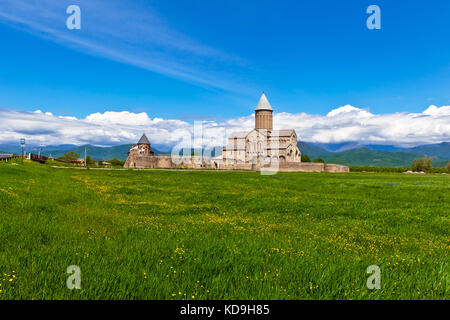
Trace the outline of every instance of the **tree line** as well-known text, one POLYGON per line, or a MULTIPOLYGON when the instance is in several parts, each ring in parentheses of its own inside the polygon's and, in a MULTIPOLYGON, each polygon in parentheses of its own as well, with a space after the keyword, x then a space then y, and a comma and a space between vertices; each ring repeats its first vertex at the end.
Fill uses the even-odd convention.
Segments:
MULTIPOLYGON (((432 163, 433 159, 428 157, 414 159, 410 167, 385 167, 363 166, 350 166, 350 171, 357 172, 362 172, 364 171, 369 172, 404 172, 410 170, 415 172, 438 173, 450 173, 450 161, 446 164, 445 168, 434 168, 432 163)), ((311 161, 308 155, 301 155, 301 162, 315 162, 326 163, 323 159, 319 157, 311 161)))
MULTIPOLYGON (((93 160, 91 156, 87 154, 86 159, 86 165, 96 165, 96 166, 105 164, 106 163, 112 166, 123 166, 125 162, 125 161, 114 158, 110 160, 102 161, 93 160)), ((57 159, 68 163, 72 163, 78 159, 80 159, 80 155, 79 154, 72 151, 68 152, 67 152, 62 156, 57 158, 57 159)))

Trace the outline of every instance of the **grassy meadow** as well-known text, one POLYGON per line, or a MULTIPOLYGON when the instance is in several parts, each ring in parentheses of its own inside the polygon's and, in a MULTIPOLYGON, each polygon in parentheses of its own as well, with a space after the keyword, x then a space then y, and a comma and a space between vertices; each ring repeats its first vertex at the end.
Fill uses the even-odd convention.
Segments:
POLYGON ((271 176, 263 176, 256 172, 94 170, 59 169, 36 163, 0 164, 0 299, 429 299, 450 299, 450 175, 409 175, 394 173, 281 173, 271 176), (377 264, 381 269, 381 290, 367 290, 366 267, 377 264), (68 265, 78 265, 81 269, 81 290, 69 290, 66 286, 68 265))

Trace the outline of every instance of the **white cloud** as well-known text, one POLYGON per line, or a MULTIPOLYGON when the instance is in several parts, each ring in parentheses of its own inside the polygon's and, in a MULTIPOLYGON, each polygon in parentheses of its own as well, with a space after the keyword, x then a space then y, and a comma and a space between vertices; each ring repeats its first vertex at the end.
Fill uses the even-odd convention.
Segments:
POLYGON ((450 141, 450 108, 446 106, 439 107, 431 106, 422 113, 397 113, 376 115, 362 109, 347 105, 333 110, 324 117, 319 115, 299 114, 277 114, 274 121, 276 127, 290 127, 295 128, 301 140, 322 143, 336 143, 354 141, 370 144, 391 144, 405 146, 450 141))
POLYGON ((341 107, 334 109, 327 114, 327 117, 346 116, 347 116, 351 113, 353 113, 358 116, 361 117, 369 117, 373 115, 369 112, 365 110, 360 109, 350 105, 346 105, 341 107))
POLYGON ((450 106, 446 106, 438 107, 434 105, 430 105, 423 113, 424 114, 434 116, 438 116, 440 115, 444 116, 446 115, 450 115, 450 106))
POLYGON ((86 117, 86 120, 94 123, 103 124, 112 124, 135 125, 148 125, 152 123, 151 119, 148 116, 145 112, 139 113, 133 113, 126 111, 116 112, 112 112, 106 111, 108 112, 101 113, 97 112, 86 117))
MULTIPOLYGON (((82 144, 109 145, 133 143, 145 132, 153 144, 162 144, 172 146, 191 137, 194 131, 193 125, 184 121, 173 119, 151 118, 146 112, 134 113, 130 111, 94 113, 83 119, 78 119, 74 117, 60 116, 38 110, 34 112, 26 112, 10 110, 0 110, 0 143, 16 143, 20 137, 26 137, 29 143, 50 145, 65 144, 82 144)), ((326 116, 302 113, 294 114, 277 112, 274 116, 274 129, 295 129, 300 140, 308 142, 333 143, 356 141, 366 144, 391 144, 401 146, 409 146, 450 141, 450 106, 431 106, 421 113, 406 113, 374 114, 362 109, 347 105, 330 111, 326 116)), ((211 146, 224 145, 226 137, 233 131, 251 130, 254 125, 254 115, 230 119, 223 122, 203 121, 203 144, 211 146)))

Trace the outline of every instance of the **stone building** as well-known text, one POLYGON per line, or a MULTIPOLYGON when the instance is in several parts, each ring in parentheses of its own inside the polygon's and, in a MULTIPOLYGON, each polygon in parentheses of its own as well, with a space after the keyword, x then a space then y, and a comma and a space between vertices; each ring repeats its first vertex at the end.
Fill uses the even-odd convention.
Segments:
POLYGON ((186 168, 193 169, 210 168, 211 166, 209 158, 198 156, 173 156, 170 154, 157 155, 156 157, 151 149, 151 145, 148 139, 144 133, 136 145, 132 146, 129 151, 127 159, 124 165, 124 168, 146 169, 167 168, 186 168))
POLYGON ((0 153, 0 161, 6 161, 6 162, 14 158, 14 155, 12 154, 0 153))
POLYGON ((131 147, 128 153, 129 156, 133 157, 144 156, 142 155, 150 156, 154 156, 154 152, 152 151, 151 150, 151 145, 145 133, 144 132, 142 136, 140 139, 137 144, 137 145, 131 147))
POLYGON ((151 146, 150 142, 144 132, 137 144, 132 146, 129 150, 127 159, 124 165, 125 168, 147 168, 150 161, 154 156, 154 152, 151 150, 151 146))
POLYGON ((235 132, 230 135, 227 145, 223 148, 222 159, 224 165, 249 164, 269 165, 273 162, 284 163, 301 163, 301 152, 297 144, 297 137, 295 129, 273 130, 273 110, 264 93, 263 93, 255 110, 255 128, 249 132, 235 132))
POLYGON ((349 172, 349 167, 341 165, 320 163, 301 163, 301 152, 298 147, 298 138, 294 129, 273 130, 273 110, 266 97, 263 93, 255 110, 255 128, 248 132, 235 132, 230 135, 221 155, 211 158, 200 155, 192 155, 182 156, 166 154, 155 156, 148 139, 144 133, 138 143, 130 148, 124 167, 140 169, 153 168, 223 169, 230 170, 262 170, 304 172, 349 172))

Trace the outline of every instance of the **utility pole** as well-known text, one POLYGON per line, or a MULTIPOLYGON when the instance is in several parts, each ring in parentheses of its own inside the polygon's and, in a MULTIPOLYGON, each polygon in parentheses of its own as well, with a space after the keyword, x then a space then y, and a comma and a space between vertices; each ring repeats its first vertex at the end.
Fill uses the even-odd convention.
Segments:
POLYGON ((24 154, 25 142, 25 138, 21 138, 20 141, 22 152, 22 159, 24 158, 24 154))
POLYGON ((85 147, 85 151, 84 164, 85 168, 87 165, 86 160, 87 156, 86 151, 86 145, 85 147))
POLYGON ((46 145, 45 145, 41 143, 39 147, 39 151, 38 156, 40 160, 41 157, 41 152, 46 145))

